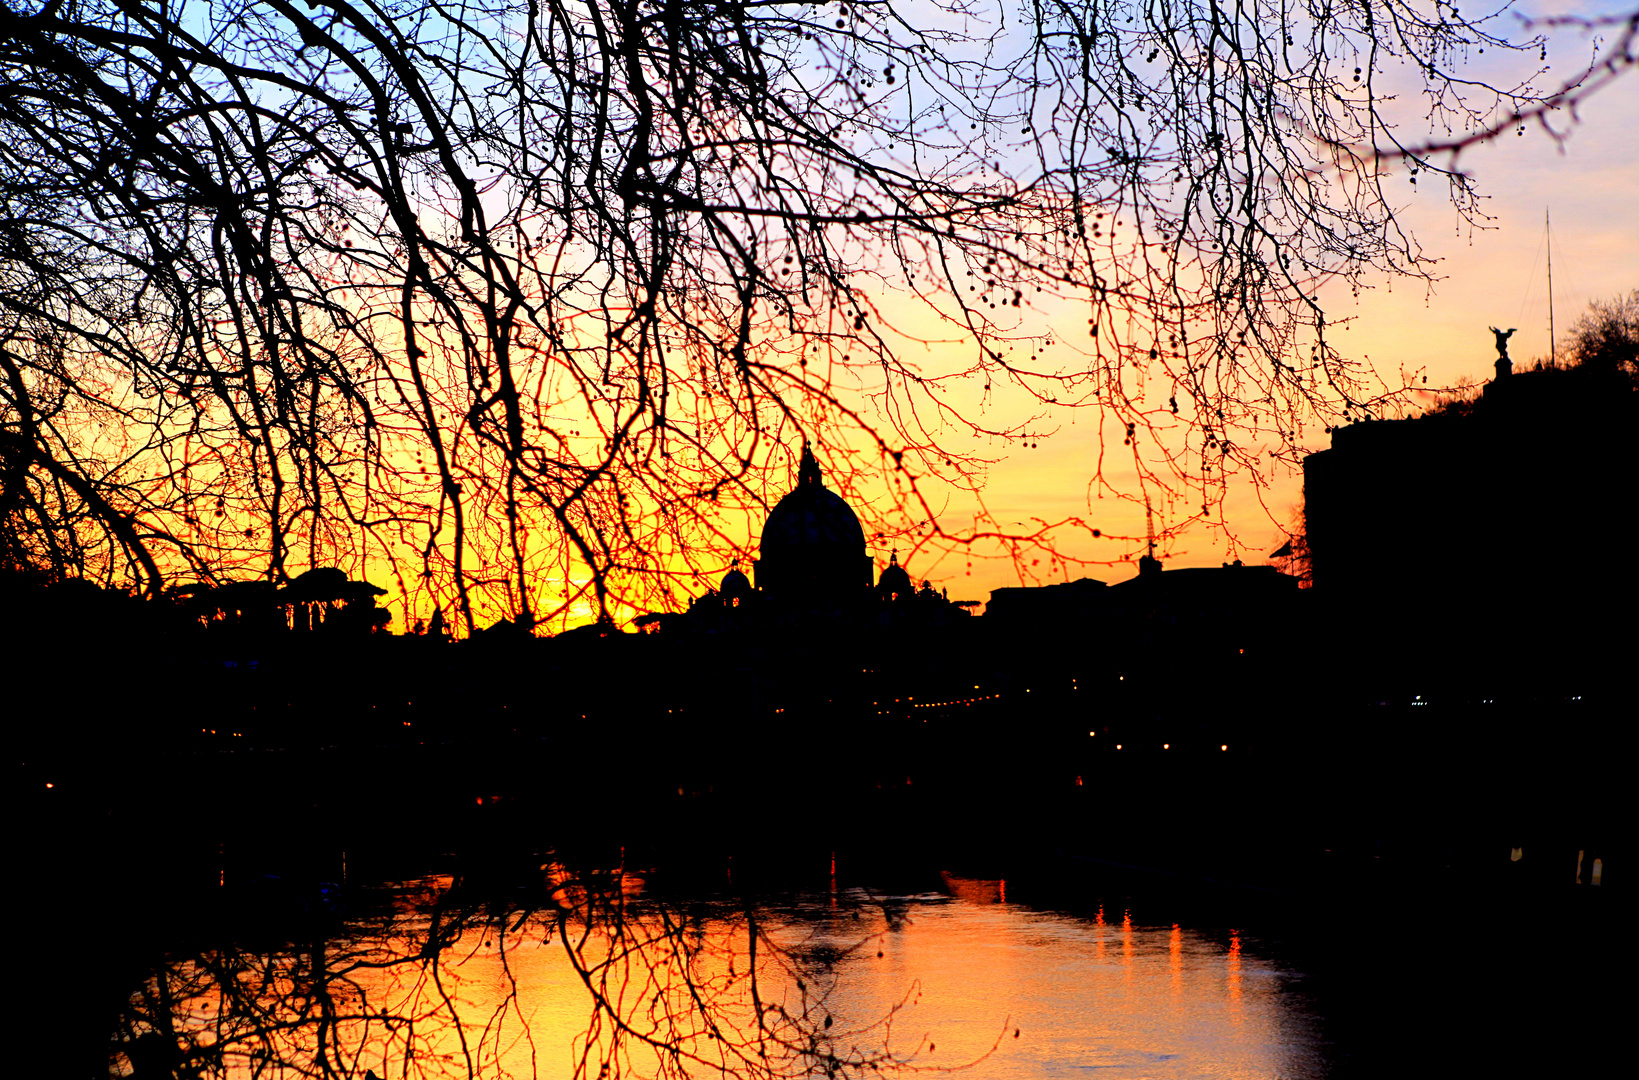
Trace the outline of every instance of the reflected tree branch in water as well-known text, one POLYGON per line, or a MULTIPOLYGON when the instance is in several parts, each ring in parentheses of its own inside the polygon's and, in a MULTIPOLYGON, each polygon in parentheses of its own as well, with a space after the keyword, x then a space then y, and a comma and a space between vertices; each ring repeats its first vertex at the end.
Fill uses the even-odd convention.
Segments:
POLYGON ((339 920, 312 910, 268 930, 270 938, 174 953, 129 997, 112 1046, 115 1072, 135 1077, 430 1078, 572 1075, 581 1078, 712 1076, 764 1080, 817 1076, 889 1076, 932 1069, 923 1039, 907 1050, 894 1046, 895 1023, 921 990, 914 984, 880 1016, 838 1022, 835 994, 847 976, 839 966, 865 952, 883 927, 853 926, 845 942, 779 933, 778 917, 746 900, 682 904, 643 894, 641 882, 620 869, 572 871, 555 862, 544 868, 552 906, 482 898, 458 882, 376 914, 339 920), (550 1002, 541 981, 556 978, 550 1002), (556 977, 544 960, 559 957, 556 977))

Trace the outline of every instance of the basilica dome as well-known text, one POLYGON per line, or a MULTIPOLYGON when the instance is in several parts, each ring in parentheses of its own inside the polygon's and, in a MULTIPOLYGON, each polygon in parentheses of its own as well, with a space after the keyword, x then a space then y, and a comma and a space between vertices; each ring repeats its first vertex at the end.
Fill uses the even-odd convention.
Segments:
POLYGON ((816 459, 805 444, 796 486, 774 507, 764 527, 756 569, 759 587, 771 593, 793 595, 831 589, 854 591, 871 588, 873 563, 866 552, 864 533, 857 516, 840 496, 824 487, 816 459))

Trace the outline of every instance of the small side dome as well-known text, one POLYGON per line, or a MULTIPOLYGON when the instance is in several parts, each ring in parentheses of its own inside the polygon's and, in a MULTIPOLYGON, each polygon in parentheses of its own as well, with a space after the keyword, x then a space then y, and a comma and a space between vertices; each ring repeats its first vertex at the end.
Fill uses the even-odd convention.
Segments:
POLYGON ((906 570, 899 564, 896 550, 892 553, 890 565, 882 572, 878 585, 878 593, 884 601, 908 598, 913 595, 914 591, 911 581, 906 570))
POLYGON ((750 596, 753 590, 750 582, 746 575, 739 569, 739 562, 736 558, 722 580, 719 590, 720 595, 729 600, 750 596))

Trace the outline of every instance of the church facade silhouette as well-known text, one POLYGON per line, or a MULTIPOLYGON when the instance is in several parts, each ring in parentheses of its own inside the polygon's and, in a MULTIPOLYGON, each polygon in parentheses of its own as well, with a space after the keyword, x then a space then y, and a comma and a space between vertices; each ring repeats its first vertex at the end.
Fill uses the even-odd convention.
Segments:
POLYGON ((794 487, 773 506, 764 525, 749 577, 736 559, 715 590, 693 600, 684 618, 650 614, 636 621, 639 629, 658 630, 664 627, 711 632, 775 624, 805 624, 815 629, 851 622, 943 624, 967 616, 969 612, 924 581, 918 589, 894 552, 879 577, 857 514, 840 495, 825 486, 820 466, 809 444, 804 444, 794 487))

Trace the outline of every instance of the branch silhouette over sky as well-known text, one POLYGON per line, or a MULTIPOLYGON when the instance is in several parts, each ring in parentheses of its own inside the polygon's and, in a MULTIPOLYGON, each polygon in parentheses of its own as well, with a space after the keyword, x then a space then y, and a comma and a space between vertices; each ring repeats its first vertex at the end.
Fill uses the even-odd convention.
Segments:
POLYGON ((1089 540, 1136 541, 1131 515, 1155 504, 1164 532, 1227 524, 1235 491, 1259 491, 1331 424, 1406 407, 1415 384, 1342 346, 1334 298, 1392 276, 1427 282, 1434 270, 1403 209, 1404 191, 1421 182, 1463 223, 1487 223, 1467 155, 1524 122, 1553 122, 1634 63, 1634 14, 1535 23, 1389 0, 1352 5, 1054 3, 1030 8, 884 2, 812 6, 646 0, 377 7, 336 2, 137 3, 67 0, 4 7, 0 94, 0 427, 9 546, 28 567, 156 592, 179 583, 263 577, 279 584, 320 565, 391 582, 407 615, 439 611, 468 630, 503 616, 550 624, 671 605, 742 552, 808 440, 878 542, 1000 557, 1018 571, 1104 560, 1089 540), (988 508, 997 463, 1049 441, 1084 416, 1098 435, 1065 513, 988 508), (1590 32, 1569 78, 1548 60, 1549 32, 1590 32), (1093 498, 1129 509, 1096 521, 1093 498))

